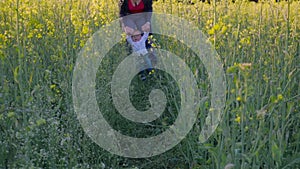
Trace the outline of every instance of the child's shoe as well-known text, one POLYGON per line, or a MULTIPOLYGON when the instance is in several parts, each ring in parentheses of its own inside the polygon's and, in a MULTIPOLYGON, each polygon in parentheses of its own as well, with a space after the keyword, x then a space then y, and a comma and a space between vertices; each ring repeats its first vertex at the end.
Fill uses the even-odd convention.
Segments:
POLYGON ((144 72, 143 71, 140 75, 141 80, 144 81, 146 80, 146 76, 144 72))

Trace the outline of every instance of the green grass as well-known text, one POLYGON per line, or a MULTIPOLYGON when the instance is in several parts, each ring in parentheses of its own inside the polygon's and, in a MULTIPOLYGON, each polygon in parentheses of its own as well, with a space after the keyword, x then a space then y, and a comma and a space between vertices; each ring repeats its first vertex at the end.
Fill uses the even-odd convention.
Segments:
MULTIPOLYGON (((74 112, 72 101, 72 74, 77 55, 87 39, 103 25, 117 19, 117 2, 111 0, 105 1, 54 1, 7 0, 0 2, 0 151, 0 168, 102 168, 159 168, 223 168, 228 164, 234 164, 236 168, 300 168, 300 106, 300 74, 299 70, 300 60, 300 32, 299 1, 275 3, 267 1, 263 3, 247 3, 240 1, 234 4, 224 2, 211 5, 196 2, 194 5, 169 0, 155 2, 154 7, 155 12, 176 15, 194 22, 208 37, 221 57, 227 81, 226 104, 222 120, 217 129, 207 142, 200 144, 198 138, 207 113, 209 109, 210 89, 209 80, 204 67, 200 60, 195 59, 190 51, 184 51, 185 46, 171 38, 155 35, 154 36, 161 48, 171 51, 184 59, 193 72, 198 72, 197 79, 198 86, 209 99, 201 103, 198 119, 192 130, 184 140, 172 149, 160 155, 144 159, 133 159, 121 157, 111 154, 94 143, 84 132, 74 112)), ((99 108, 105 110, 104 116, 114 128, 127 135, 142 137, 161 133, 175 120, 179 101, 178 88, 167 73, 159 72, 161 79, 154 79, 147 84, 141 83, 137 76, 132 82, 131 89, 132 103, 139 109, 143 110, 149 103, 147 94, 151 89, 160 88, 165 92, 168 99, 168 108, 160 118, 148 125, 141 125, 124 120, 112 106, 109 83, 116 67, 126 55, 126 46, 121 41, 113 52, 108 54, 98 70, 96 91, 105 91, 103 95, 97 95, 99 108)))

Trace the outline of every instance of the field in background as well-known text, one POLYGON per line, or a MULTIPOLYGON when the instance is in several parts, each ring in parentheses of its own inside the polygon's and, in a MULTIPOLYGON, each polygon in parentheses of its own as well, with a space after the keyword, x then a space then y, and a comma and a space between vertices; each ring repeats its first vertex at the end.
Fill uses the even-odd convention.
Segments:
MULTIPOLYGON (((215 47, 222 60, 227 82, 226 105, 223 118, 216 131, 205 144, 199 144, 198 138, 205 115, 209 108, 209 101, 202 103, 197 123, 187 137, 173 149, 161 155, 145 159, 130 159, 112 155, 98 146, 85 134, 76 117, 72 102, 72 73, 77 54, 88 39, 102 26, 118 18, 118 3, 114 0, 51 0, 47 1, 29 0, 1 0, 0 5, 0 162, 0 168, 158 168, 223 168, 232 164, 237 168, 300 168, 300 90, 299 86, 300 78, 300 2, 276 2, 252 3, 238 1, 234 4, 225 2, 208 5, 196 1, 194 5, 168 0, 154 2, 154 11, 182 17, 193 22, 204 32, 215 47)), ((110 105, 112 103, 107 85, 116 66, 126 54, 126 45, 121 41, 115 52, 108 54, 98 73, 97 91, 102 90, 106 95, 96 96, 100 107, 107 111, 106 116, 115 128, 129 135, 139 134, 145 136, 149 133, 158 134, 176 119, 177 89, 168 75, 161 73, 162 79, 154 80, 155 87, 165 88, 168 96, 175 99, 169 103, 170 107, 166 115, 156 122, 157 128, 126 123, 122 121, 118 122, 120 117, 110 105)), ((208 97, 210 85, 202 64, 180 50, 183 46, 179 42, 154 34, 158 46, 180 55, 198 76, 199 86, 208 97)), ((140 84, 137 77, 133 82, 133 103, 141 109, 148 104, 145 94, 153 85, 140 84)))

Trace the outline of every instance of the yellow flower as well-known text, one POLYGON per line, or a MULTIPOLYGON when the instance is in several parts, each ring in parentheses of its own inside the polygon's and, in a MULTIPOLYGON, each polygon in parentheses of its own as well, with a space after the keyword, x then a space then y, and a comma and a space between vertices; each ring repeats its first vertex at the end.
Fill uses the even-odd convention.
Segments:
POLYGON ((241 119, 240 116, 236 116, 235 120, 234 121, 240 124, 241 119))
POLYGON ((37 37, 38 39, 42 38, 42 37, 41 33, 38 33, 37 37))
POLYGON ((57 85, 54 84, 50 85, 50 89, 54 89, 56 86, 57 85))
POLYGON ((277 97, 278 102, 279 101, 283 99, 283 95, 282 94, 278 94, 277 97))
POLYGON ((270 81, 269 80, 269 76, 268 78, 266 74, 263 74, 263 80, 266 82, 270 81))
POLYGON ((221 32, 222 34, 226 33, 227 29, 227 27, 225 26, 223 26, 221 32))
POLYGON ((239 95, 236 99, 238 101, 242 101, 242 99, 239 95))
POLYGON ((82 30, 82 34, 85 35, 89 33, 89 29, 88 26, 84 25, 86 26, 83 26, 82 30))

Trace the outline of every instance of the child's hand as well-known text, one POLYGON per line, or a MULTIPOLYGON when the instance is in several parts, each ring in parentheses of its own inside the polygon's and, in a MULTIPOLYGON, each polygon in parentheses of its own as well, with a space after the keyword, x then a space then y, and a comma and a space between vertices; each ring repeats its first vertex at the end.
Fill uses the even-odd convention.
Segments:
POLYGON ((143 32, 150 32, 150 22, 147 22, 141 27, 143 32))

